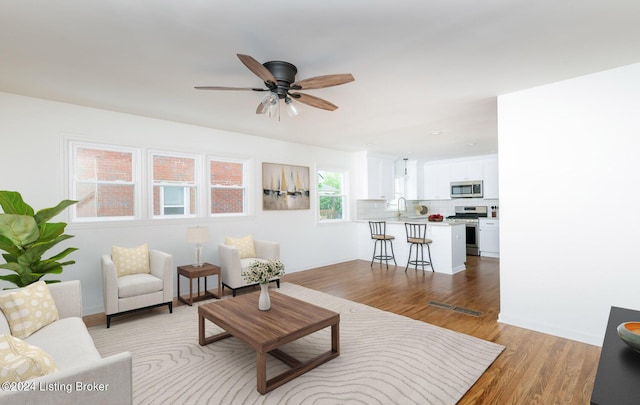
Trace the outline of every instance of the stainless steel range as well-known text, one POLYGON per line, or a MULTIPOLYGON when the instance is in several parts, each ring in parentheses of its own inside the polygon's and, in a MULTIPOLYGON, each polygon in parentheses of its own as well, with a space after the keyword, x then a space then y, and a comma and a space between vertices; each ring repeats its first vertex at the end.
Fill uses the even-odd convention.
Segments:
POLYGON ((479 218, 488 216, 488 206, 455 206, 455 215, 449 216, 447 217, 447 221, 453 223, 464 223, 466 227, 466 250, 468 255, 479 256, 479 248, 478 244, 479 238, 478 232, 479 228, 479 218))

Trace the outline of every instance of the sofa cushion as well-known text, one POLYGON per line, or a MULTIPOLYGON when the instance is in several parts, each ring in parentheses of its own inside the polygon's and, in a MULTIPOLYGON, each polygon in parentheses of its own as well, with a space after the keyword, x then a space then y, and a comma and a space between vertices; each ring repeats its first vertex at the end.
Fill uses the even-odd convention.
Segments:
POLYGON ((53 372, 57 371, 56 363, 53 358, 42 349, 27 343, 9 334, 5 334, 0 337, 0 382, 19 382, 43 376, 53 372))
POLYGON ((120 277, 133 274, 150 273, 148 246, 146 243, 135 248, 129 248, 113 246, 111 255, 116 269, 117 276, 120 277))
POLYGON ((247 236, 240 238, 225 237, 225 245, 231 246, 239 250, 240 259, 251 258, 255 258, 256 256, 254 241, 252 235, 247 235, 247 236))
POLYGON ((75 367, 84 366, 101 359, 100 354, 96 348, 93 340, 81 318, 77 317, 71 317, 59 320, 43 328, 25 339, 25 342, 43 349, 54 359, 57 365, 58 369, 63 370, 75 367))
POLYGON ((163 280, 150 274, 134 274, 118 278, 118 297, 121 298, 133 297, 156 292, 163 290, 163 280))
POLYGON ((0 309, 0 335, 5 334, 10 334, 10 328, 6 318, 3 313, 0 309))
POLYGON ((0 309, 4 314, 9 324, 12 335, 18 338, 25 338, 41 328, 57 320, 58 320, 58 312, 54 301, 49 289, 44 281, 39 281, 30 285, 0 296, 0 309))

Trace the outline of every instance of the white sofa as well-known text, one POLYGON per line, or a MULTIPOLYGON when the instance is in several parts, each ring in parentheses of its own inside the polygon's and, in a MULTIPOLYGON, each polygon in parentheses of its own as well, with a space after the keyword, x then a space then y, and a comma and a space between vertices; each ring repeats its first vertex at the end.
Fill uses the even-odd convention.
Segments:
MULTIPOLYGON (((57 365, 58 371, 29 381, 29 391, 8 391, 0 390, 0 404, 132 404, 132 361, 130 352, 126 352, 103 358, 98 351, 82 319, 82 303, 80 282, 75 280, 58 283, 47 284, 57 307, 59 319, 37 331, 23 340, 42 349, 52 357, 57 365)), ((11 333, 9 325, 3 313, 0 310, 0 335, 11 333)))
MULTIPOLYGON (((242 276, 242 272, 247 270, 249 265, 257 259, 280 259, 280 246, 278 242, 265 241, 261 240, 253 240, 254 244, 256 256, 255 258, 240 258, 239 249, 225 244, 219 244, 219 258, 222 276, 222 286, 232 290, 232 295, 236 296, 236 290, 240 288, 256 284, 247 283, 242 276)), ((279 278, 271 280, 276 282, 278 289, 280 285, 279 278)))

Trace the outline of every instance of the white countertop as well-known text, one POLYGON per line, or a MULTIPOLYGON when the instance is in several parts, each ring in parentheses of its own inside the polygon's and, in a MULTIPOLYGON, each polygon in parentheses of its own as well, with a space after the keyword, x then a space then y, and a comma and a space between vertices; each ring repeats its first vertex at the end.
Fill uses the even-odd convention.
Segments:
POLYGON ((385 221, 389 224, 403 224, 408 222, 411 223, 427 223, 432 226, 447 226, 466 225, 463 223, 451 223, 446 221, 436 222, 428 221, 427 216, 422 217, 410 217, 402 218, 398 219, 397 217, 385 218, 366 219, 356 220, 354 222, 384 221, 385 221))

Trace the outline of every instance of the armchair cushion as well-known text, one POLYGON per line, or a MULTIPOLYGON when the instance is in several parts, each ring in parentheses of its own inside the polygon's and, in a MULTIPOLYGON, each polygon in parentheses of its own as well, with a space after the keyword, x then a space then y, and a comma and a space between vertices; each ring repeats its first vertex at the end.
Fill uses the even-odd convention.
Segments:
POLYGON ((9 324, 12 335, 18 338, 26 338, 41 328, 59 319, 57 309, 54 301, 49 289, 44 281, 39 281, 20 289, 0 296, 0 308, 4 314, 9 324))
POLYGON ((250 258, 255 258, 256 256, 254 241, 252 235, 247 235, 246 237, 240 238, 225 237, 225 244, 233 247, 237 248, 241 259, 250 258))
POLYGON ((53 372, 57 371, 56 363, 52 357, 40 348, 29 344, 9 334, 0 336, 0 382, 19 382, 46 375, 53 372))
POLYGON ((111 256, 116 268, 117 276, 120 277, 133 274, 150 273, 148 245, 146 243, 135 248, 128 248, 113 246, 111 256))
POLYGON ((162 291, 163 287, 163 280, 150 274, 133 274, 128 276, 118 277, 118 294, 119 298, 124 298, 142 295, 155 292, 162 291))

